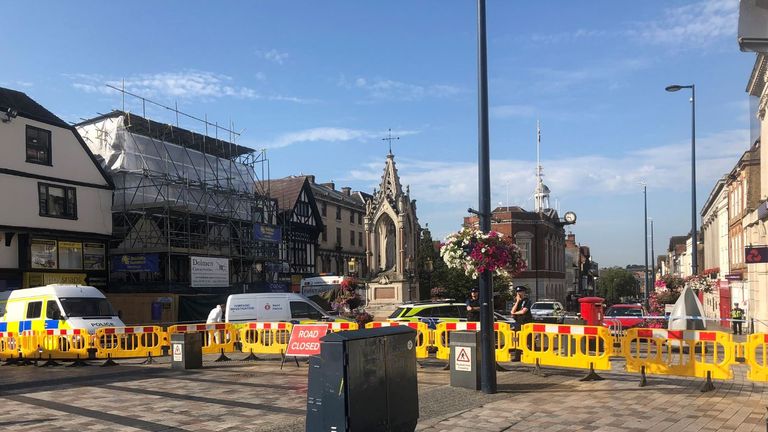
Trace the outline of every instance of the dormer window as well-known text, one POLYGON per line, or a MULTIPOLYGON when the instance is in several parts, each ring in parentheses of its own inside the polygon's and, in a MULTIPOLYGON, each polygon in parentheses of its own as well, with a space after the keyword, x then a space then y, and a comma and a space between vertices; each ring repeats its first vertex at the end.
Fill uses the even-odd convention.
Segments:
POLYGON ((26 162, 47 165, 52 165, 51 158, 51 132, 37 127, 26 125, 26 162))

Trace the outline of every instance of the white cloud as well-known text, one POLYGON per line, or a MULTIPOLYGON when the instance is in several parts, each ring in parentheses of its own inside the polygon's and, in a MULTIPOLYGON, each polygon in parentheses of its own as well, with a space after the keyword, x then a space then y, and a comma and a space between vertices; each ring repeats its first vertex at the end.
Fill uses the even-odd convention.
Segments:
MULTIPOLYGON (((318 142, 341 142, 357 140, 362 141, 366 141, 374 139, 379 139, 386 134, 379 132, 345 128, 329 127, 317 127, 283 134, 271 141, 264 143, 258 144, 257 147, 268 148, 280 148, 298 144, 318 142)), ((391 132, 399 136, 416 135, 419 131, 402 130, 391 132)))
POLYGON ((709 44, 713 41, 724 36, 732 36, 736 34, 738 18, 738 0, 706 0, 697 3, 666 9, 663 18, 657 21, 638 23, 634 29, 629 30, 629 35, 650 43, 673 45, 680 47, 694 48, 709 44))
POLYGON ((275 49, 272 49, 268 51, 256 51, 257 56, 269 61, 282 65, 285 60, 289 58, 289 54, 285 52, 281 52, 275 49))
POLYGON ((584 39, 588 39, 606 36, 609 33, 603 30, 587 29, 582 28, 574 31, 557 33, 543 34, 535 33, 529 36, 530 41, 539 44, 558 44, 569 43, 584 39))
MULTIPOLYGON (((690 186, 690 142, 683 142, 667 145, 657 146, 612 157, 595 155, 563 158, 547 158, 545 153, 542 162, 546 183, 552 191, 553 196, 567 196, 573 200, 610 194, 618 195, 636 193, 641 181, 647 181, 649 188, 684 191, 690 186)), ((415 196, 421 201, 430 203, 474 205, 477 200, 477 162, 446 162, 397 159, 398 169, 403 184, 410 184, 415 196)), ((747 130, 728 130, 697 139, 697 183, 710 188, 717 179, 730 170, 748 146, 749 134, 747 130)), ((530 206, 530 199, 535 186, 535 160, 491 160, 492 202, 506 201, 507 188, 510 202, 530 206)), ((383 165, 377 160, 349 173, 350 180, 369 182, 369 187, 377 187, 383 165)))
POLYGON ((444 84, 422 85, 408 83, 376 77, 372 78, 357 77, 351 81, 342 76, 338 82, 339 86, 349 89, 357 89, 365 91, 372 99, 409 101, 420 100, 429 97, 435 97, 440 98, 453 96, 464 92, 459 87, 444 84))
MULTIPOLYGON (((119 79, 95 74, 80 74, 66 75, 73 81, 72 86, 77 89, 89 93, 112 95, 119 94, 116 90, 109 88, 106 84, 119 88, 125 87, 126 91, 148 98, 201 99, 215 99, 227 97, 241 99, 283 101, 299 103, 313 103, 317 100, 276 94, 263 94, 249 87, 236 85, 232 77, 205 71, 184 71, 182 72, 165 72, 153 74, 138 74, 119 79)), ((256 73, 255 79, 264 80, 266 76, 261 73, 256 73)))

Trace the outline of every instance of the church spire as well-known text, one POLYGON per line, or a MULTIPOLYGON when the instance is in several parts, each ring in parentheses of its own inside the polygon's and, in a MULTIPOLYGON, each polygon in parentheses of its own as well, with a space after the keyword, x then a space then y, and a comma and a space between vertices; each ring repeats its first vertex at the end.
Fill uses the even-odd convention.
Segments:
POLYGON ((543 169, 540 160, 541 131, 539 122, 537 119, 537 157, 536 180, 537 182, 534 197, 534 211, 541 212, 545 209, 550 208, 549 199, 549 189, 543 182, 543 169))

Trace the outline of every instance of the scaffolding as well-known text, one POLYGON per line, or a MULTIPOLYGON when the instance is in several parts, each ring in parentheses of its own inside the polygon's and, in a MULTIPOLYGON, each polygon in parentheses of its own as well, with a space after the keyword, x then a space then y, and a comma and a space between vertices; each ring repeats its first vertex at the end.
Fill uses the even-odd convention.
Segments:
POLYGON ((141 254, 159 254, 159 272, 113 273, 110 277, 110 289, 137 291, 190 292, 190 256, 224 257, 229 259, 232 291, 243 291, 248 284, 260 281, 264 265, 278 260, 279 242, 267 241, 255 235, 254 226, 276 224, 276 202, 269 197, 269 165, 265 150, 258 151, 235 144, 239 134, 231 127, 223 127, 180 111, 113 87, 125 95, 140 98, 142 106, 142 116, 120 109, 83 122, 76 126, 88 146, 113 179, 115 186, 112 209, 113 217, 113 238, 110 245, 110 255, 141 254), (169 110, 176 116, 176 125, 150 120, 146 114, 147 103, 169 110), (179 126, 179 117, 198 126, 199 133, 179 126))

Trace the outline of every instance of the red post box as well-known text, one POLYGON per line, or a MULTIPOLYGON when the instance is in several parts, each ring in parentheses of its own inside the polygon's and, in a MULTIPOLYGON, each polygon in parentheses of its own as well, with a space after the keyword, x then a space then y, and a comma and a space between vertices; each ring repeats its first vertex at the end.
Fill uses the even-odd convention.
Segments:
POLYGON ((604 306, 604 298, 596 297, 584 297, 579 299, 581 316, 585 324, 585 325, 596 326, 603 326, 604 306))

